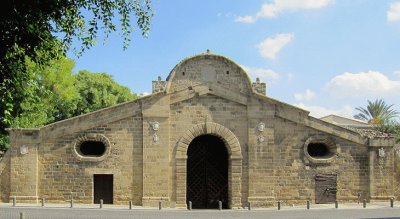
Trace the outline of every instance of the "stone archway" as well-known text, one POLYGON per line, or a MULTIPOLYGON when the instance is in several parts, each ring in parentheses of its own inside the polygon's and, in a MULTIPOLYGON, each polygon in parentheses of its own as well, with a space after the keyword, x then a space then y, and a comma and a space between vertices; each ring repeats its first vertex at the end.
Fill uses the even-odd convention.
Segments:
POLYGON ((227 150, 225 145, 221 138, 214 135, 206 134, 208 135, 201 135, 197 137, 190 143, 187 154, 187 166, 186 179, 187 183, 186 196, 186 202, 191 201, 193 209, 217 209, 221 200, 223 209, 228 208, 229 201, 228 188, 229 190, 228 179, 228 166, 229 162, 227 150))
POLYGON ((227 205, 231 208, 237 208, 241 207, 241 186, 242 164, 242 156, 240 144, 236 136, 227 128, 219 124, 211 122, 208 122, 196 125, 189 129, 181 138, 178 143, 175 157, 176 169, 176 203, 177 207, 186 207, 186 183, 187 175, 186 177, 187 165, 187 153, 190 143, 197 137, 201 135, 213 135, 219 137, 224 143, 228 152, 228 157, 229 161, 228 168, 228 181, 229 187, 228 194, 230 203, 227 205))

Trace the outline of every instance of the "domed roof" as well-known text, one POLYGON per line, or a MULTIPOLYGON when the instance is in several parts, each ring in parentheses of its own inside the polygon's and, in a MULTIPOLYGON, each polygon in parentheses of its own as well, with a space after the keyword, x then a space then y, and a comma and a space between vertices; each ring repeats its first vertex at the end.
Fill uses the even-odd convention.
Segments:
POLYGON ((168 83, 167 88, 167 92, 179 91, 188 87, 204 83, 216 83, 229 89, 238 91, 242 93, 251 93, 251 82, 247 73, 236 63, 225 56, 207 53, 197 55, 186 58, 176 65, 172 70, 167 78, 168 83))

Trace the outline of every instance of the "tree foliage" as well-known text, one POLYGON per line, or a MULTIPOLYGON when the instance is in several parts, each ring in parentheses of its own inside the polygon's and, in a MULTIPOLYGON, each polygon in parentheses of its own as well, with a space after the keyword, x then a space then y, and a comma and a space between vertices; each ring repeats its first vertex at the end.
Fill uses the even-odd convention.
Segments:
POLYGON ((77 74, 73 75, 74 62, 66 57, 51 61, 47 67, 38 69, 37 65, 33 62, 29 62, 28 67, 28 71, 31 76, 29 83, 24 90, 25 92, 25 97, 20 105, 20 110, 17 114, 11 121, 11 127, 16 128, 33 128, 68 118, 108 107, 113 105, 131 100, 136 99, 137 95, 131 92, 130 89, 119 84, 113 80, 111 75, 104 73, 92 73, 88 71, 81 71, 77 74))
POLYGON ((356 110, 360 112, 354 116, 354 118, 362 120, 368 122, 368 124, 373 125, 382 125, 392 121, 395 118, 399 115, 399 111, 398 113, 394 108, 393 110, 393 104, 391 105, 386 104, 384 100, 380 99, 373 102, 369 100, 368 99, 368 104, 366 108, 362 107, 357 107, 356 110))
POLYGON ((123 49, 127 48, 132 31, 136 28, 145 37, 147 36, 152 15, 151 0, 49 0, 43 1, 17 0, 7 1, 1 2, 0 25, 0 134, 4 134, 4 128, 10 126, 13 118, 21 112, 22 108, 27 108, 22 103, 27 94, 23 89, 27 89, 33 92, 37 89, 32 77, 29 73, 26 58, 37 65, 37 67, 48 65, 51 60, 58 59, 66 53, 75 38, 81 43, 81 47, 77 49, 79 55, 94 45, 100 32, 105 33, 105 40, 111 32, 119 31, 124 39, 123 49), (119 21, 113 19, 119 14, 119 21), (33 84, 32 88, 26 87, 33 84))
POLYGON ((52 60, 44 67, 27 59, 26 61, 27 73, 30 77, 23 89, 23 97, 16 110, 14 110, 12 114, 13 116, 10 122, 10 127, 32 128, 70 117, 76 108, 76 104, 73 102, 79 97, 74 86, 74 78, 72 74, 72 70, 74 66, 74 62, 70 59, 63 57, 59 57, 58 59, 52 60))
POLYGON ((133 29, 131 22, 132 17, 136 18, 136 25, 143 36, 147 36, 152 15, 151 4, 151 0, 55 0, 39 1, 15 0, 13 1, 2 1, 2 9, 0 27, 0 35, 2 43, 0 53, 2 58, 11 52, 20 49, 22 54, 32 58, 37 56, 38 51, 53 56, 48 52, 53 51, 56 35, 60 36, 64 49, 69 47, 75 37, 82 42, 83 50, 91 47, 95 42, 100 28, 107 35, 117 30, 117 26, 121 27, 121 33, 124 39, 124 47, 126 48, 130 40, 130 35, 133 29), (120 15, 119 25, 115 25, 114 18, 116 13, 120 15))
POLYGON ((386 102, 380 99, 373 102, 368 100, 368 104, 366 108, 362 107, 357 107, 356 110, 360 112, 353 117, 367 122, 371 125, 376 129, 382 132, 391 133, 395 137, 397 142, 400 143, 400 121, 398 120, 399 112, 392 108, 395 105, 389 105, 385 103, 386 102))
POLYGON ((79 98, 76 102, 77 107, 73 114, 74 116, 90 112, 97 110, 120 103, 135 99, 139 96, 131 92, 129 88, 120 85, 113 80, 111 75, 104 73, 92 73, 85 70, 80 72, 75 76, 75 82, 74 86, 79 94, 79 98))
MULTIPOLYGON (((22 85, 20 93, 21 98, 21 102, 14 105, 18 107, 9 115, 9 127, 16 128, 33 128, 40 127, 47 124, 100 109, 131 100, 136 99, 137 95, 131 92, 129 88, 120 85, 112 79, 111 75, 104 73, 93 73, 86 71, 80 71, 78 74, 74 75, 72 70, 74 66, 73 60, 64 57, 60 57, 51 61, 45 66, 35 63, 26 58, 27 74, 29 77, 22 85)), ((0 151, 4 151, 8 146, 7 134, 3 131, 0 135, 0 151)))

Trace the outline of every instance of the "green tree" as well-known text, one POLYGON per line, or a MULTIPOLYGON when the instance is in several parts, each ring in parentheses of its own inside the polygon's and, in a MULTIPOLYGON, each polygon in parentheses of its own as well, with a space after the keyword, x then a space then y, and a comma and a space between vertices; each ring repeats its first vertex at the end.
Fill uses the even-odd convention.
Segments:
POLYGON ((77 93, 74 87, 74 78, 72 74, 72 70, 74 66, 74 61, 63 56, 59 56, 55 59, 48 61, 46 65, 35 63, 30 58, 25 58, 26 74, 25 79, 19 81, 19 86, 14 88, 12 103, 13 110, 8 113, 6 117, 8 127, 36 127, 49 122, 64 119, 70 116, 71 108, 77 108, 73 104, 73 100, 77 98, 77 93), (48 106, 49 110, 45 110, 48 106))
MULTIPOLYGON (((13 110, 7 115, 8 127, 19 128, 30 128, 39 127, 46 124, 66 118, 71 116, 76 107, 75 100, 79 98, 74 86, 74 78, 72 74, 72 70, 74 66, 73 60, 60 56, 58 59, 52 60, 45 66, 36 63, 27 58, 25 60, 27 78, 19 82, 21 86, 15 88, 13 110)), ((3 126, 0 131, 0 151, 5 151, 8 147, 8 137, 3 126)))
POLYGON ((30 77, 24 89, 24 97, 20 103, 17 111, 14 111, 15 115, 10 123, 10 127, 30 128, 35 127, 39 127, 45 124, 70 117, 76 108, 75 100, 79 97, 74 86, 74 79, 72 71, 74 64, 73 60, 63 57, 59 57, 58 59, 52 60, 44 67, 27 59, 27 72, 30 77))
POLYGON ((391 122, 400 114, 394 108, 393 110, 393 105, 389 105, 385 103, 386 102, 381 99, 377 100, 373 101, 375 102, 368 100, 368 104, 366 108, 362 107, 357 107, 356 110, 360 112, 353 117, 367 122, 369 123, 367 124, 381 126, 391 122))
POLYGON ((382 132, 391 133, 395 137, 397 142, 400 142, 400 124, 398 118, 399 112, 392 108, 395 105, 389 105, 385 103, 382 99, 380 99, 373 102, 368 100, 368 104, 366 108, 361 107, 357 107, 356 110, 360 112, 354 116, 354 118, 366 121, 376 129, 382 132))
MULTIPOLYGON (((18 105, 17 109, 13 111, 9 118, 9 127, 18 128, 33 128, 40 127, 47 124, 74 116, 93 111, 131 100, 136 99, 137 95, 131 92, 129 88, 120 85, 112 79, 111 75, 103 73, 91 73, 87 71, 81 71, 77 74, 73 76, 74 61, 65 57, 59 57, 58 59, 52 60, 46 66, 40 65, 26 58, 27 74, 30 76, 22 85, 19 92, 21 101, 18 105)), ((8 148, 8 137, 4 129, 0 136, 0 154, 8 148)))
POLYGON ((133 28, 131 21, 132 17, 136 18, 136 26, 141 32, 143 36, 147 36, 152 15, 151 0, 51 0, 43 1, 15 0, 15 1, 2 1, 2 12, 0 15, 0 37, 1 41, 0 54, 0 60, 2 60, 2 65, 7 65, 7 61, 3 62, 5 57, 10 58, 8 61, 18 60, 22 62, 25 55, 36 62, 36 59, 46 59, 48 54, 52 59, 57 53, 58 49, 67 49, 71 44, 75 37, 82 42, 82 50, 89 49, 96 41, 98 34, 100 28, 105 34, 106 39, 111 32, 117 31, 117 26, 120 26, 124 42, 124 49, 128 46, 133 28), (116 13, 120 15, 119 25, 116 25, 114 19, 116 13), (54 45, 59 43, 56 36, 60 37, 62 47, 54 47, 54 45))
POLYGON ((121 103, 138 98, 136 94, 132 93, 129 88, 120 85, 113 80, 111 75, 104 73, 93 73, 83 70, 73 77, 75 77, 75 88, 79 94, 79 98, 76 103, 77 107, 73 115, 78 115, 90 112, 121 103))
POLYGON ((71 45, 75 38, 82 43, 78 51, 78 55, 90 48, 97 40, 100 31, 104 32, 106 40, 110 33, 120 31, 124 39, 123 49, 127 48, 132 30, 136 27, 145 38, 149 30, 150 20, 153 14, 150 0, 49 0, 45 1, 15 0, 11 1, 2 1, 0 17, 0 134, 4 134, 4 128, 10 126, 12 120, 24 107, 22 103, 27 94, 23 89, 35 90, 36 88, 27 88, 26 86, 32 85, 32 76, 28 73, 26 58, 40 66, 45 66, 50 61, 64 55, 71 45), (116 15, 120 17, 119 21, 113 20, 116 15), (132 25, 131 20, 136 20, 136 24, 132 25))

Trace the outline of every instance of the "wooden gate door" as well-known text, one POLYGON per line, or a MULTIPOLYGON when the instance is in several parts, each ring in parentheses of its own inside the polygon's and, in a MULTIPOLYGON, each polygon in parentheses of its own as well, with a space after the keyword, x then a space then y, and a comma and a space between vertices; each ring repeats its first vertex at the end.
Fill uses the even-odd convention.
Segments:
POLYGON ((218 201, 222 201, 223 208, 228 208, 228 153, 222 140, 217 137, 209 135, 196 137, 189 146, 188 152, 187 169, 187 202, 191 200, 193 208, 218 208, 218 201))
POLYGON ((103 203, 106 204, 113 204, 113 175, 111 174, 94 174, 93 180, 94 186, 94 201, 95 205, 100 203, 100 199, 103 199, 103 203))
POLYGON ((315 189, 315 198, 316 204, 319 204, 334 203, 336 199, 337 188, 337 184, 336 179, 337 181, 337 175, 335 174, 317 174, 315 180, 315 184, 316 188, 315 189))

